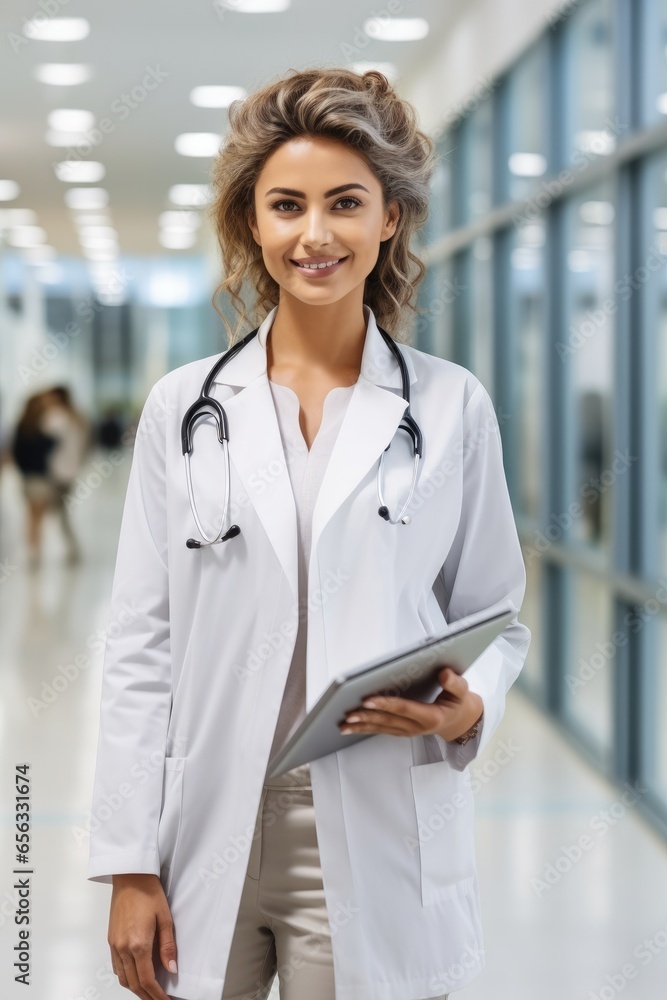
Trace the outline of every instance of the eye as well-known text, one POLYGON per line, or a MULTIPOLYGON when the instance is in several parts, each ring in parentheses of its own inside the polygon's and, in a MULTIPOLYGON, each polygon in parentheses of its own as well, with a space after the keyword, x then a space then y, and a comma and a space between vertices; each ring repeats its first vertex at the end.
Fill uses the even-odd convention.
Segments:
POLYGON ((279 206, 286 205, 296 205, 296 203, 295 202, 285 201, 280 201, 272 204, 272 209, 274 209, 278 210, 279 206))
MULTIPOLYGON (((289 205, 294 206, 298 209, 299 207, 296 202, 288 200, 284 200, 272 203, 271 208, 278 211, 279 211, 279 214, 286 214, 280 210, 280 206, 289 205)), ((342 202, 350 202, 353 204, 349 207, 353 208, 361 205, 361 202, 357 199, 351 196, 345 196, 337 200, 335 204, 339 204, 342 202)), ((291 211, 294 209, 288 209, 285 211, 291 211)))
POLYGON ((353 203, 351 207, 355 207, 362 204, 359 200, 351 196, 345 196, 340 199, 337 203, 338 204, 345 201, 353 203))

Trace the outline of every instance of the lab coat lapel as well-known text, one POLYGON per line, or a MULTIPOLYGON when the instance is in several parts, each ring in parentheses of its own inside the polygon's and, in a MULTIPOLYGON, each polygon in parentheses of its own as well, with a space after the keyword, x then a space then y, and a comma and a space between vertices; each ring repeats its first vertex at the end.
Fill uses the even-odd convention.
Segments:
MULTIPOLYGON (((275 306, 260 325, 257 335, 222 368, 215 381, 228 386, 242 386, 241 391, 225 399, 218 393, 228 417, 230 459, 274 549, 296 599, 298 591, 297 513, 267 370, 266 336, 277 310, 275 306)), ((401 391, 400 369, 389 347, 385 344, 370 307, 363 305, 367 328, 359 378, 352 393, 328 463, 313 512, 311 549, 315 551, 318 539, 328 522, 379 458, 395 434, 406 407, 401 391)), ((411 385, 417 377, 409 352, 404 352, 411 385)), ((232 512, 241 500, 231 496, 232 512)))
MULTIPOLYGON (((313 511, 311 547, 315 552, 319 538, 330 519, 380 458, 381 454, 392 441, 407 405, 402 395, 402 383, 400 369, 392 352, 383 339, 372 311, 364 304, 367 327, 359 379, 352 394, 332 450, 313 511)), ((409 352, 403 351, 411 385, 418 379, 409 352)))

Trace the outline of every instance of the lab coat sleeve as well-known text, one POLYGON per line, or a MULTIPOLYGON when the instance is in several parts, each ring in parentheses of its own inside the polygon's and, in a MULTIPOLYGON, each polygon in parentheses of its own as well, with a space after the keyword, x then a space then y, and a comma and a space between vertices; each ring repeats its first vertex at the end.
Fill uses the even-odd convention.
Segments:
POLYGON ((113 873, 160 873, 156 836, 161 807, 164 755, 171 704, 170 638, 167 539, 165 455, 166 409, 159 381, 149 392, 138 423, 119 536, 104 657, 96 765, 91 811, 88 880, 111 883, 113 873))
POLYGON ((504 714, 506 693, 523 667, 531 639, 530 630, 517 619, 524 595, 526 582, 525 567, 504 472, 501 436, 493 403, 482 383, 478 381, 463 411, 463 487, 461 519, 454 539, 437 581, 444 595, 444 613, 449 623, 509 598, 518 613, 464 674, 470 690, 480 695, 484 708, 482 725, 476 736, 463 745, 436 737, 444 756, 456 770, 463 770, 486 746, 504 714))

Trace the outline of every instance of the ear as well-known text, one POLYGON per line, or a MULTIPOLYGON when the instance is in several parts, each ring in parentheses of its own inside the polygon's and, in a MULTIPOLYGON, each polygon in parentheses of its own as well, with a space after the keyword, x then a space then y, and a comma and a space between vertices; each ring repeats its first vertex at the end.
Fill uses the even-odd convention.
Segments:
POLYGON ((381 241, 388 239, 395 233, 400 217, 400 209, 397 201, 393 200, 387 207, 385 218, 381 234, 381 241))
POLYGON ((247 220, 248 224, 256 243, 261 246, 261 241, 256 223, 254 216, 250 215, 247 220))

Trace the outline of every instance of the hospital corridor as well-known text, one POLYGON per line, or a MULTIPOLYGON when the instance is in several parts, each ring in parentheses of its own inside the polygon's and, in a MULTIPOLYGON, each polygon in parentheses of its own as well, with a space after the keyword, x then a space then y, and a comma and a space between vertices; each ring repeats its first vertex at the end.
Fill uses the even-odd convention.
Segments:
POLYGON ((0 997, 4 1000, 306 1000, 664 1000, 667 995, 667 0, 339 0, 216 0, 193 5, 7 1, 0 19, 0 456, 0 997), (295 836, 319 833, 318 858, 279 870, 265 810, 262 845, 248 866, 248 846, 272 735, 293 734, 333 678, 518 595, 515 619, 418 714, 351 746, 324 750, 287 772, 308 805, 287 815, 295 836), (270 916, 253 941, 267 955, 243 979, 231 907, 256 905, 275 874, 290 879, 303 921, 270 966, 270 916), (140 926, 150 942, 169 901, 178 971, 152 953, 155 982, 138 994, 122 979, 137 970, 113 943, 140 926), (208 409, 191 440, 182 421, 216 359, 229 350, 228 365, 208 379, 208 409), (294 597, 307 602, 307 614, 291 617, 294 597), (297 888, 304 870, 318 890, 297 888))

